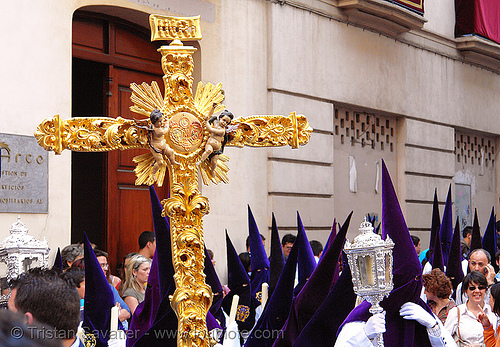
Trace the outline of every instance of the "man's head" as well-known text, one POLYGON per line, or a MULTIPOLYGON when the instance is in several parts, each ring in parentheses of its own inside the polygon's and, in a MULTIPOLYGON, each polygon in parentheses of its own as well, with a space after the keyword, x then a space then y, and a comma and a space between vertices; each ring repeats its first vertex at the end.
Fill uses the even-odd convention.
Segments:
POLYGON ((25 323, 25 318, 22 314, 13 312, 9 310, 1 309, 0 312, 0 346, 5 347, 62 347, 61 341, 48 335, 52 332, 52 327, 38 323, 40 322, 33 322, 29 325, 25 323))
POLYGON ((63 248, 61 252, 61 257, 63 265, 63 269, 66 269, 70 267, 75 260, 83 258, 84 254, 84 252, 83 247, 79 244, 72 244, 63 248))
POLYGON ((462 230, 462 234, 464 242, 466 242, 467 245, 470 246, 472 236, 472 232, 473 230, 471 226, 467 226, 462 230))
POLYGON ((211 249, 207 249, 207 252, 214 267, 215 267, 216 261, 214 258, 214 254, 212 250, 211 249))
POLYGON ((108 258, 108 253, 101 250, 95 250, 94 252, 103 272, 104 272, 105 276, 108 276, 108 272, 109 266, 107 258, 108 258))
POLYGON ((323 251, 323 246, 320 241, 315 240, 311 240, 310 243, 314 256, 319 257, 323 251))
POLYGON ((296 239, 296 236, 292 234, 286 234, 282 239, 282 247, 283 253, 285 257, 288 257, 289 254, 296 239))
POLYGON ((251 262, 250 253, 248 252, 243 252, 239 254, 239 258, 241 262, 244 267, 246 272, 249 273, 251 270, 251 262))
POLYGON ((79 295, 81 299, 84 299, 85 291, 85 270, 80 268, 75 267, 71 267, 61 274, 61 278, 63 278, 66 282, 71 283, 75 286, 79 295))
MULTIPOLYGON (((246 246, 247 252, 250 252, 250 242, 249 235, 246 239, 246 246)), ((266 238, 261 234, 260 234, 262 241, 262 242, 265 247, 265 242, 266 238)))
POLYGON ((488 251, 479 248, 472 251, 469 257, 469 267, 470 271, 478 271, 484 274, 486 273, 485 269, 488 264, 490 264, 491 260, 491 256, 488 251))
POLYGON ((417 255, 419 255, 421 251, 420 244, 420 238, 414 235, 411 235, 412 241, 414 245, 417 255))
POLYGON ((64 280, 54 271, 35 268, 21 277, 17 282, 12 290, 8 305, 9 309, 24 314, 28 323, 29 324, 35 320, 51 326, 55 328, 59 336, 63 339, 74 339, 80 320, 80 298, 75 288, 69 283, 64 280))
POLYGON ((154 253, 156 249, 156 243, 155 236, 154 232, 150 231, 145 231, 140 234, 138 241, 139 243, 139 251, 138 253, 146 257, 147 258, 153 258, 154 253))

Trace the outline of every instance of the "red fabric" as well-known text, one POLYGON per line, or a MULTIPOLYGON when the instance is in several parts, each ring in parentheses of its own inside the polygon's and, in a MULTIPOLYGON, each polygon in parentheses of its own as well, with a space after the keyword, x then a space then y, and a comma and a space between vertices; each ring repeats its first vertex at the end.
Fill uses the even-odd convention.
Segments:
POLYGON ((424 13, 424 9, 423 4, 424 0, 392 0, 396 3, 402 4, 402 5, 411 9, 423 15, 424 13))
POLYGON ((466 35, 477 34, 500 44, 500 1, 496 0, 455 0, 456 21, 455 30, 455 37, 466 35))
POLYGON ((475 26, 474 24, 475 32, 478 34, 488 38, 500 44, 500 2, 497 0, 476 0, 476 7, 474 12, 475 26))

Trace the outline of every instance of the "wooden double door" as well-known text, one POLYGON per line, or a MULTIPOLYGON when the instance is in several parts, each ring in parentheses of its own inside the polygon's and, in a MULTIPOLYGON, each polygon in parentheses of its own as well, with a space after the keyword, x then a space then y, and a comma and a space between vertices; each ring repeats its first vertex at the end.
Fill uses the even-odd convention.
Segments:
MULTIPOLYGON (((121 117, 131 119, 144 117, 130 112, 131 100, 130 82, 139 83, 157 81, 158 85, 163 86, 160 64, 160 56, 145 30, 122 23, 113 18, 76 12, 73 24, 73 72, 72 109, 73 117, 121 117)), ((134 185, 135 179, 133 157, 148 151, 137 149, 104 153, 72 153, 72 243, 81 242, 84 230, 91 241, 99 248, 108 252, 112 273, 127 253, 138 251, 138 238, 141 232, 148 230, 154 231, 148 187, 134 185)), ((168 191, 168 178, 162 188, 154 186, 160 199, 164 198, 168 191)))

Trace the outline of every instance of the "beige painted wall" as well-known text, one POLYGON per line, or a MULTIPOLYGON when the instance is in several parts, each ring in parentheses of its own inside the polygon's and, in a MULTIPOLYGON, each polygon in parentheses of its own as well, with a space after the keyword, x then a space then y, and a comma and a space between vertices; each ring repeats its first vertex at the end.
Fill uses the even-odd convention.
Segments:
MULTIPOLYGON (((332 0, 304 0, 302 4, 321 10, 314 12, 260 0, 149 0, 149 7, 138 0, 91 1, 19 0, 4 7, 0 28, 4 34, 0 38, 4 51, 1 58, 0 73, 4 81, 0 106, 2 132, 30 135, 42 119, 59 113, 64 119, 71 114, 71 21, 74 10, 89 5, 116 6, 112 12, 143 25, 147 13, 182 15, 202 14, 201 69, 203 82, 223 82, 228 108, 237 116, 260 114, 287 114, 292 111, 305 114, 315 131, 309 145, 297 151, 286 148, 275 149, 227 148, 225 153, 230 157, 229 185, 202 187, 203 194, 209 197, 211 209, 204 222, 207 246, 215 251, 219 273, 226 277, 224 229, 228 230, 238 251, 243 251, 247 232, 246 205, 250 204, 262 233, 267 236, 273 210, 284 232, 293 231, 296 210, 300 211, 311 238, 325 242, 334 216, 342 222, 351 207, 340 203, 345 200, 341 188, 346 184, 336 171, 342 172, 346 153, 336 149, 333 137, 333 105, 345 105, 398 117, 398 132, 397 159, 390 160, 390 168, 405 214, 414 227, 428 223, 419 215, 428 213, 426 206, 406 204, 406 200, 428 200, 433 193, 433 187, 447 187, 445 180, 421 176, 409 179, 405 171, 420 170, 425 174, 448 175, 449 148, 453 148, 453 128, 457 127, 486 132, 499 138, 500 79, 498 74, 458 61, 459 54, 453 47, 454 4, 452 0, 426 0, 426 17, 428 21, 422 31, 403 34, 395 39, 342 22, 345 17, 332 0), (429 171, 428 167, 411 168, 424 160, 438 163, 429 171), (29 115, 22 122, 18 116, 20 110, 29 115), (115 9, 124 8, 142 12, 138 17, 137 13, 115 9), (443 143, 433 143, 443 135, 443 143), (417 146, 427 146, 435 149, 422 149, 417 146), (415 48, 416 43, 427 49, 415 48)), ((41 238, 45 236, 53 250, 68 244, 70 237, 70 152, 59 156, 49 155, 49 214, 24 214, 21 219, 29 226, 31 235, 41 238)), ((345 198, 358 211, 373 211, 377 197, 361 195, 345 198)), ((477 197, 479 206, 495 204, 498 209, 499 171, 497 166, 494 193, 477 197)), ((9 227, 16 219, 16 214, 0 214, 0 238, 7 236, 9 227)), ((349 234, 354 235, 361 221, 355 213, 349 234)))

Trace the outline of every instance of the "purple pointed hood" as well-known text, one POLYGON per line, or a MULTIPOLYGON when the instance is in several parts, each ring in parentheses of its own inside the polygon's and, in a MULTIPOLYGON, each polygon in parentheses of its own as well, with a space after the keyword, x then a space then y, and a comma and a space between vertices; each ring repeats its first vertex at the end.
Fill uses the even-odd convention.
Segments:
POLYGON ((161 302, 159 286, 159 281, 158 264, 157 253, 155 252, 149 274, 148 278, 148 282, 145 294, 145 300, 137 306, 131 319, 130 330, 138 332, 130 336, 127 340, 127 346, 133 346, 136 341, 152 326, 159 308, 161 302))
POLYGON ((291 310, 282 332, 275 342, 274 346, 291 346, 295 341, 303 329, 324 301, 330 291, 335 273, 338 269, 338 262, 344 243, 346 235, 352 214, 351 212, 344 223, 341 229, 329 247, 325 250, 324 255, 319 262, 317 267, 303 288, 293 301, 291 310))
POLYGON ((239 300, 238 309, 236 319, 240 331, 250 331, 254 325, 255 321, 255 313, 256 301, 250 290, 250 281, 246 272, 230 239, 226 229, 226 245, 227 253, 228 275, 228 285, 231 291, 223 298, 222 305, 225 312, 229 315, 233 296, 238 294, 239 300))
POLYGON ((84 251, 85 273, 85 290, 84 313, 84 318, 82 326, 86 332, 93 332, 96 336, 96 346, 106 346, 110 335, 105 333, 109 331, 111 312, 111 308, 115 305, 111 288, 97 259, 88 239, 84 232, 84 251))
POLYGON ((177 329, 177 318, 175 313, 170 306, 169 297, 175 290, 174 273, 174 269, 172 261, 170 225, 168 218, 162 216, 162 207, 153 186, 149 187, 156 242, 156 251, 154 255, 145 295, 145 299, 136 309, 131 320, 130 329, 137 332, 127 338, 127 346, 140 346, 147 345, 151 347, 158 346, 176 346, 176 337, 167 337, 160 342, 155 341, 152 337, 159 331, 177 329))
POLYGON ((250 283, 247 272, 242 264, 226 230, 226 250, 227 254, 228 276, 228 286, 230 290, 232 290, 240 286, 245 285, 249 285, 250 283))
POLYGON ((452 211, 451 186, 450 184, 448 192, 444 211, 439 233, 440 235, 444 265, 447 266, 449 255, 453 234, 452 211))
MULTIPOLYGON (((430 346, 428 335, 425 327, 415 321, 403 319, 399 314, 399 310, 404 303, 409 302, 417 303, 430 313, 430 309, 420 298, 423 285, 421 275, 422 269, 405 221, 388 171, 384 161, 382 159, 382 227, 383 239, 388 235, 395 243, 393 251, 393 279, 394 287, 389 296, 382 301, 381 305, 386 312, 386 331, 384 335, 384 343, 388 346, 400 346, 411 347, 430 346)), ((355 321, 366 321, 371 315, 368 310, 371 305, 365 300, 351 312, 343 324, 355 321)))
MULTIPOLYGON (((497 243, 496 220, 496 216, 494 210, 494 206, 492 208, 488 224, 482 239, 482 248, 486 250, 490 253, 491 257, 494 258, 497 251, 497 243)), ((496 265, 496 261, 492 261, 491 263, 494 267, 496 272, 498 272, 498 265, 496 265)))
POLYGON ((458 285, 458 284, 462 282, 464 276, 462 268, 461 240, 459 221, 457 217, 453 237, 448 261, 448 265, 446 269, 446 275, 450 278, 454 292, 458 285))
MULTIPOLYGON (((320 260, 326 252, 327 250, 331 245, 337 234, 337 230, 336 219, 334 219, 334 222, 329 236, 325 247, 323 251, 320 256, 320 260)), ((339 264, 337 264, 335 269, 334 276, 332 282, 332 286, 338 279, 340 275, 339 271, 339 264)))
POLYGON ((482 243, 480 231, 480 227, 477 214, 477 209, 475 209, 474 219, 473 226, 471 241, 469 255, 476 249, 482 248, 482 243))
POLYGON ((437 189, 435 189, 433 203, 432 214, 431 227, 431 231, 428 255, 427 258, 430 261, 432 261, 432 257, 434 253, 434 248, 436 240, 436 236, 439 232, 440 226, 440 217, 438 200, 437 195, 437 189))
POLYGON ((206 276, 205 281, 211 288, 213 295, 212 304, 209 311, 217 321, 219 325, 225 327, 225 318, 221 308, 223 296, 223 289, 210 257, 207 250, 205 245, 205 251, 204 272, 206 276))
POLYGON ((281 330, 289 314, 293 296, 293 289, 297 264, 300 238, 302 238, 304 234, 299 234, 290 252, 274 291, 266 305, 265 309, 245 344, 245 347, 268 347, 272 346, 276 337, 273 333, 269 336, 261 333, 265 331, 270 332, 276 332, 281 330))
POLYGON ((295 341, 293 345, 297 347, 308 346, 331 346, 335 345, 338 329, 351 311, 355 306, 356 298, 356 294, 354 293, 351 272, 347 261, 343 261, 343 270, 338 280, 331 289, 326 298, 314 315, 309 321, 295 341))
POLYGON ((262 283, 269 283, 269 270, 270 264, 257 226, 252 212, 250 206, 248 206, 248 217, 249 233, 251 268, 251 291, 254 296, 261 292, 262 283))
POLYGON ((285 262, 276 221, 274 213, 272 213, 271 243, 270 254, 269 263, 270 261, 269 292, 269 297, 271 296, 277 284, 278 280, 281 275, 285 262))
POLYGON ((62 259, 61 255, 60 248, 58 247, 54 262, 53 267, 54 268, 59 270, 62 271, 63 269, 62 259))
POLYGON ((442 251, 442 243, 440 239, 440 235, 438 232, 436 235, 434 249, 434 254, 432 260, 432 269, 437 268, 444 272, 444 263, 442 251))
POLYGON ((303 236, 299 244, 298 267, 298 283, 294 290, 294 295, 298 295, 313 272, 317 264, 311 247, 306 234, 305 229, 302 222, 298 211, 297 213, 298 234, 302 232, 303 236))
POLYGON ((336 218, 334 218, 334 219, 330 234, 325 245, 324 250, 325 252, 327 248, 328 248, 335 238, 335 237, 337 233, 337 225, 336 218))

